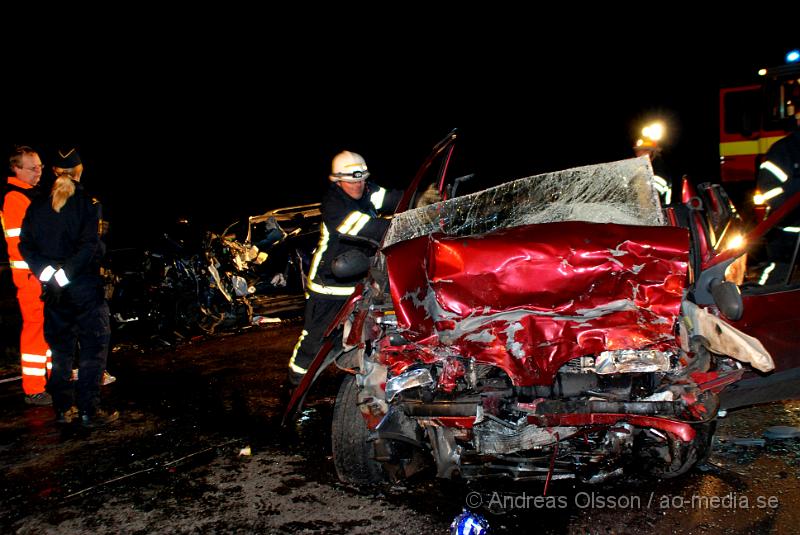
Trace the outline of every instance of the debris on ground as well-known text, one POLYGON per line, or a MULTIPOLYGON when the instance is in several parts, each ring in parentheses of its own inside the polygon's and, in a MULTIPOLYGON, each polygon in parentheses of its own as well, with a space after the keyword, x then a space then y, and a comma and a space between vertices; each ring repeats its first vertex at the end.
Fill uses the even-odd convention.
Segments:
POLYGON ((800 427, 786 426, 772 426, 765 430, 763 434, 764 437, 771 440, 783 440, 796 438, 800 437, 800 427))
POLYGON ((252 325, 258 325, 272 323, 280 323, 282 320, 276 317, 258 316, 254 316, 252 319, 252 325))

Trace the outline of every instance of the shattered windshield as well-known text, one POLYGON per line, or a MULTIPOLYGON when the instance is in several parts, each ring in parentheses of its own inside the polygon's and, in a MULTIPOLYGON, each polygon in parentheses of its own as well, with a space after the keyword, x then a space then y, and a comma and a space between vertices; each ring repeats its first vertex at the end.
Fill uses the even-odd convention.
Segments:
POLYGON ((481 191, 435 204, 406 211, 394 217, 383 243, 384 247, 403 241, 435 232, 441 232, 451 236, 464 236, 482 234, 500 229, 523 225, 564 221, 581 221, 652 226, 665 224, 657 192, 652 185, 652 169, 646 156, 622 161, 580 167, 522 178, 481 191))

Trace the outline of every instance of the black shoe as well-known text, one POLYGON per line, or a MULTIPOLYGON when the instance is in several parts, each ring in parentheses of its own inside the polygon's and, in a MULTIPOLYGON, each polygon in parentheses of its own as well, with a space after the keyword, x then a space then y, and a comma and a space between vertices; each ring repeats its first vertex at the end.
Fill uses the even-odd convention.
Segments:
POLYGON ((29 395, 25 395, 25 403, 30 405, 39 406, 45 406, 52 405, 52 398, 50 394, 46 392, 42 392, 37 394, 29 395))
POLYGON ((103 427, 119 419, 119 411, 108 412, 98 409, 93 415, 83 414, 80 417, 80 422, 83 427, 91 429, 103 427))
POLYGON ((288 372, 288 382, 291 386, 296 388, 301 382, 305 375, 294 371, 290 369, 288 372))

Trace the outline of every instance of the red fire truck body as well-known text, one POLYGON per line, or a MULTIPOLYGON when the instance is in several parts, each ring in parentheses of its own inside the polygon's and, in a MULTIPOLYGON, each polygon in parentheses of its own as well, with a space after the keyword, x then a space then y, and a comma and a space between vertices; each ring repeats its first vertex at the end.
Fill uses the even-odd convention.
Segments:
POLYGON ((788 134, 793 126, 795 113, 800 112, 800 64, 795 63, 762 70, 759 83, 721 89, 719 102, 720 120, 720 148, 721 178, 722 182, 754 181, 764 155, 773 143, 788 134))

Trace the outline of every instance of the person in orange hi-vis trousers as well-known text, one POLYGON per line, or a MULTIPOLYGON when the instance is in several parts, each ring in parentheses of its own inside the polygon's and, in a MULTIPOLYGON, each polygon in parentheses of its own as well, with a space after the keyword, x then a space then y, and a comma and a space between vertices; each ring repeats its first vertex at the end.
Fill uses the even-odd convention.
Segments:
POLYGON ((50 405, 52 401, 51 397, 45 390, 48 375, 51 368, 50 349, 44 338, 44 321, 41 283, 28 267, 18 248, 22 222, 33 197, 38 194, 38 184, 42 174, 42 163, 37 152, 28 146, 17 146, 9 158, 9 167, 14 176, 8 177, 8 183, 5 188, 0 216, 6 241, 13 282, 17 288, 17 297, 23 321, 20 343, 22 383, 26 403, 33 405, 50 405))

